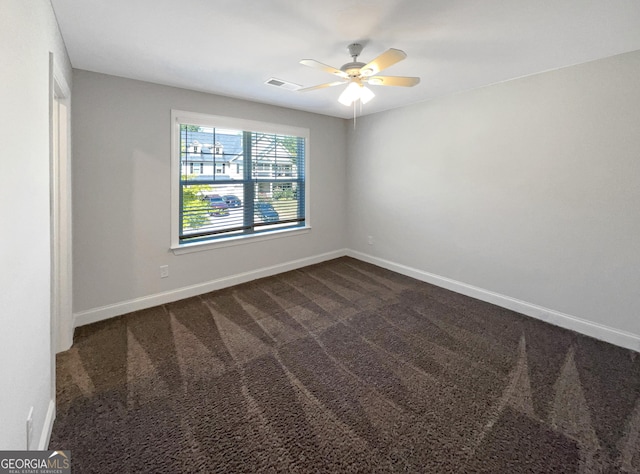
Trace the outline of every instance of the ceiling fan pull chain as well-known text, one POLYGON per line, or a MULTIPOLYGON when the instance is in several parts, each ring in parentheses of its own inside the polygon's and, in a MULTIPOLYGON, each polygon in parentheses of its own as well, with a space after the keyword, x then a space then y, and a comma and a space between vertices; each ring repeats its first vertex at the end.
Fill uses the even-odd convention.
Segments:
POLYGON ((354 113, 353 123, 354 131, 356 128, 356 101, 354 101, 353 104, 353 115, 354 113))

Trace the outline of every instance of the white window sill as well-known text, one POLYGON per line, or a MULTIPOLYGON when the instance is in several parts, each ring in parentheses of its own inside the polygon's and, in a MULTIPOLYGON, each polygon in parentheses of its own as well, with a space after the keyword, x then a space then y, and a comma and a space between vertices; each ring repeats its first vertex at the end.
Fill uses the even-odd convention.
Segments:
POLYGON ((179 255, 202 251, 211 250, 227 247, 256 243, 262 241, 294 236, 309 233, 312 227, 308 226, 299 228, 276 230, 266 233, 235 236, 218 240, 204 241, 172 246, 171 250, 175 255, 179 255))

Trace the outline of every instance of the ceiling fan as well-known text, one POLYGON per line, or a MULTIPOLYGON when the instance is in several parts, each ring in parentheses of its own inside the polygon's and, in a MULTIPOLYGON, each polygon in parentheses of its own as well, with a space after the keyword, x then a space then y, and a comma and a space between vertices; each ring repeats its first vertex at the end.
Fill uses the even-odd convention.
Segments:
POLYGON ((375 94, 364 85, 387 86, 396 86, 411 87, 417 85, 420 81, 420 77, 385 76, 377 75, 383 70, 406 58, 406 53, 400 50, 392 48, 386 51, 368 63, 357 62, 357 58, 363 50, 362 44, 354 43, 347 46, 352 61, 343 65, 340 69, 335 68, 311 59, 304 59, 300 61, 301 64, 328 72, 340 78, 340 80, 300 89, 299 92, 305 92, 345 84, 349 84, 339 97, 339 102, 348 106, 359 100, 364 104, 373 98, 375 94))

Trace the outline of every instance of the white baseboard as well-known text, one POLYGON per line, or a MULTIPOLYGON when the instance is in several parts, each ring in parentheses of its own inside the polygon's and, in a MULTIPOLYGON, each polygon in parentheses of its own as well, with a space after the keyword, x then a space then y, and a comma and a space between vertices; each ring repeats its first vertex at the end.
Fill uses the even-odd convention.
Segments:
POLYGON ((37 449, 41 451, 44 450, 48 450, 50 439, 56 414, 56 408, 54 400, 50 400, 48 408, 40 438, 37 449))
POLYGON ((140 310, 203 294, 208 292, 251 281, 256 279, 270 276, 347 255, 347 249, 339 250, 301 259, 295 260, 234 275, 191 286, 121 302, 92 309, 74 314, 74 327, 77 327, 140 310))
POLYGON ((376 265, 449 290, 517 312, 546 322, 570 330, 625 348, 640 352, 640 336, 540 306, 503 295, 424 271, 352 250, 347 250, 348 256, 376 265))
POLYGON ((346 255, 446 289, 478 299, 573 331, 629 349, 640 352, 640 336, 510 297, 421 270, 349 249, 339 250, 234 275, 191 286, 92 309, 74 314, 74 328, 131 312, 164 304, 265 277, 292 270, 346 255))

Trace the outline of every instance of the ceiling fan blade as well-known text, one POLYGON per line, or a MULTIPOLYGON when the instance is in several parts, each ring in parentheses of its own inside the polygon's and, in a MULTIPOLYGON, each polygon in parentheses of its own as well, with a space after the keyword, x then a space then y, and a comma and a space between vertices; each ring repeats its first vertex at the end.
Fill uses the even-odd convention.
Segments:
POLYGON ((328 65, 319 62, 315 60, 309 59, 304 59, 300 61, 300 64, 314 68, 319 69, 324 71, 341 77, 348 78, 348 74, 340 70, 328 65))
POLYGON ((319 89, 340 85, 346 83, 346 81, 335 81, 337 82, 326 83, 318 85, 300 89, 296 90, 299 92, 306 92, 319 89))
POLYGON ((412 87, 416 85, 420 82, 420 77, 387 76, 373 76, 368 78, 367 82, 371 85, 391 86, 395 86, 412 87))
POLYGON ((386 51, 364 66, 361 69, 362 74, 366 76, 369 75, 374 75, 400 61, 406 58, 407 56, 405 52, 394 48, 391 48, 386 51))

